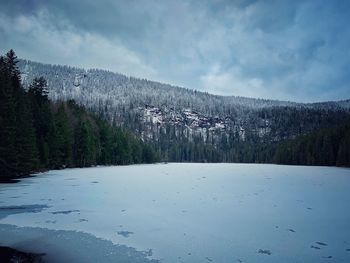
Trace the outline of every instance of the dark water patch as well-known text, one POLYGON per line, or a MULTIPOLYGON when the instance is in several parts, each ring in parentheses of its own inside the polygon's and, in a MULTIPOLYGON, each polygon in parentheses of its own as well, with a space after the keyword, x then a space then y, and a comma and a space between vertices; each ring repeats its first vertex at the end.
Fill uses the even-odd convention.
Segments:
POLYGON ((206 260, 210 262, 211 262, 213 261, 214 260, 208 257, 205 257, 206 260))
POLYGON ((86 219, 79 219, 79 222, 88 222, 88 220, 86 219))
POLYGON ((134 232, 128 231, 118 231, 117 234, 127 238, 131 235, 135 233, 134 232))
POLYGON ((44 262, 42 258, 45 254, 39 254, 23 252, 12 248, 0 246, 0 256, 1 262, 9 262, 28 263, 39 263, 44 262))
POLYGON ((259 248, 258 253, 263 254, 270 255, 273 253, 269 250, 265 249, 266 250, 262 249, 260 249, 259 248))
POLYGON ((317 246, 311 245, 310 248, 318 250, 322 249, 321 248, 317 246))
POLYGON ((11 206, 1 206, 0 209, 0 219, 1 219, 13 214, 28 213, 38 213, 45 209, 50 207, 46 205, 33 204, 34 205, 11 206))
POLYGON ((100 182, 97 181, 93 181, 90 183, 96 184, 100 182))
POLYGON ((317 244, 323 246, 327 246, 327 244, 322 242, 314 242, 317 244))
POLYGON ((348 252, 350 252, 350 248, 349 248, 345 250, 348 252))
POLYGON ((126 210, 127 209, 122 209, 121 212, 125 212, 126 210))
POLYGON ((325 256, 321 258, 328 259, 332 259, 334 257, 332 256, 325 256))
POLYGON ((64 214, 77 213, 81 211, 79 210, 62 210, 64 211, 59 211, 51 212, 51 214, 64 214))
MULTIPOLYGON (((0 224, 0 233, 8 238, 1 240, 3 246, 9 246, 9 244, 20 244, 19 250, 30 251, 34 253, 45 253, 44 258, 45 262, 96 262, 113 263, 117 262, 130 263, 158 263, 161 261, 147 258, 147 252, 139 251, 134 248, 123 245, 114 244, 110 241, 98 238, 90 234, 75 231, 53 230, 31 227, 19 227, 10 225, 0 224)), ((0 262, 3 262, 1 256, 0 262)))
POLYGON ((313 208, 309 207, 306 208, 309 210, 313 210, 313 208))
POLYGON ((20 196, 13 196, 9 198, 13 199, 16 199, 22 197, 20 196))

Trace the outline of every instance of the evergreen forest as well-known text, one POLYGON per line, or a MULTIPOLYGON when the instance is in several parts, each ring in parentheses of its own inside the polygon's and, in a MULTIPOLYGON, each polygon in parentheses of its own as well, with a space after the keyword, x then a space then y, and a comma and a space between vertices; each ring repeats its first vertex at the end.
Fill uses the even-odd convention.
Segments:
MULTIPOLYGON (((167 121, 156 123, 154 119, 162 116, 158 108, 146 106, 143 112, 149 111, 152 115, 147 123, 146 115, 139 116, 123 106, 119 108, 120 113, 115 112, 115 116, 129 116, 122 119, 114 118, 112 122, 107 106, 100 101, 97 107, 89 107, 88 111, 83 105, 70 98, 63 98, 50 99, 47 80, 37 75, 28 85, 24 86, 21 77, 21 73, 17 65, 19 61, 14 51, 10 50, 5 56, 0 56, 0 178, 12 178, 27 175, 33 172, 70 167, 87 167, 97 165, 122 165, 142 163, 152 163, 161 161, 172 162, 234 162, 309 165, 350 166, 350 120, 348 110, 315 106, 283 105, 248 110, 242 125, 232 119, 235 129, 210 132, 213 128, 207 128, 205 123, 212 123, 216 127, 226 124, 226 120, 204 117, 193 111, 184 110, 186 115, 178 115, 167 121), (197 133, 188 133, 195 122, 197 133), (264 123, 265 127, 258 129, 258 123, 264 123), (202 131, 207 131, 205 138, 202 131), (251 125, 250 133, 247 125, 251 125), (196 121, 188 122, 191 118, 196 121)), ((238 109, 243 112, 245 106, 239 106, 238 109)), ((324 104, 328 107, 333 107, 333 104, 324 104)))
POLYGON ((17 67, 17 58, 14 51, 10 50, 6 55, 0 57, 0 178, 13 178, 48 169, 59 169, 69 167, 86 167, 96 165, 121 165, 141 163, 150 163, 158 161, 158 157, 153 148, 143 142, 130 133, 111 125, 106 121, 87 111, 72 100, 66 101, 52 101, 48 98, 47 81, 41 77, 35 78, 26 90, 22 86, 20 73, 17 67))

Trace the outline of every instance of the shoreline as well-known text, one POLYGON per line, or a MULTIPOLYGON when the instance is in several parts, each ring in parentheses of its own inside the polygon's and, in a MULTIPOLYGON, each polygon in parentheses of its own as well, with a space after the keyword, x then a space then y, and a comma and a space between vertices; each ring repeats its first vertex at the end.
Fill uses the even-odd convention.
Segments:
POLYGON ((57 169, 42 169, 37 171, 33 171, 32 173, 15 177, 0 176, 0 184, 12 184, 17 183, 21 181, 21 179, 35 177, 42 173, 54 170, 58 170, 58 171, 62 170, 73 169, 94 168, 105 167, 124 166, 143 165, 169 164, 175 164, 173 163, 184 164, 227 164, 250 165, 271 165, 282 166, 305 167, 324 167, 337 168, 350 169, 350 167, 346 166, 338 166, 316 165, 311 165, 293 164, 271 163, 256 163, 234 162, 157 162, 155 163, 142 163, 138 164, 116 165, 98 165, 82 167, 68 167, 57 169))

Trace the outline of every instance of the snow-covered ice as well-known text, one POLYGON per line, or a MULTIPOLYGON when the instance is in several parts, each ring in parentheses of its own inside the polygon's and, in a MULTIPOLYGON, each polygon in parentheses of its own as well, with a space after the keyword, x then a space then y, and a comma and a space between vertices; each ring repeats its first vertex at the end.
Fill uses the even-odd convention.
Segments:
POLYGON ((115 262, 192 262, 350 262, 350 169, 327 167, 284 166, 260 164, 174 164, 165 164, 104 167, 50 171, 14 184, 0 184, 0 244, 24 250, 46 254, 46 259, 53 262, 115 262))

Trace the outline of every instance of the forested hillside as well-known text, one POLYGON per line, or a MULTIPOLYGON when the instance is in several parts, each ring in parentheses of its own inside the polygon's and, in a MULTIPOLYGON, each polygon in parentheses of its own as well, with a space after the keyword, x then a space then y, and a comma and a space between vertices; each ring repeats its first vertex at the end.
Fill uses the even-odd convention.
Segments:
POLYGON ((307 135, 301 136, 295 139, 280 143, 276 148, 273 161, 277 163, 285 164, 306 165, 350 166, 350 122, 345 124, 325 129, 322 129, 316 132, 307 135))
POLYGON ((350 121, 350 100, 316 103, 300 103, 229 96, 219 96, 184 88, 164 84, 143 79, 139 79, 107 71, 95 69, 87 70, 65 66, 43 64, 29 61, 21 60, 19 64, 22 74, 23 85, 28 88, 35 76, 43 76, 47 79, 50 98, 55 101, 74 99, 79 105, 83 105, 110 123, 132 132, 138 137, 152 145, 161 156, 163 161, 218 162, 273 162, 274 151, 279 143, 312 133, 318 130, 340 125, 350 121))
POLYGON ((350 166, 349 153, 349 130, 350 124, 349 101, 306 104, 235 97, 223 97, 144 80, 129 78, 119 74, 97 70, 88 71, 62 66, 54 66, 24 61, 18 63, 23 72, 17 68, 18 59, 12 50, 0 58, 0 126, 0 175, 8 177, 20 176, 35 171, 55 168, 74 167, 82 167, 100 164, 119 164, 146 163, 158 161, 188 162, 243 162, 350 166))
POLYGON ((106 121, 88 112, 81 106, 77 104, 72 100, 64 101, 57 100, 51 101, 48 96, 47 82, 44 78, 34 78, 26 90, 22 87, 20 73, 17 67, 17 57, 11 49, 6 56, 0 56, 0 177, 15 177, 27 174, 34 171, 56 168, 73 167, 82 167, 94 165, 145 163, 157 161, 156 155, 152 148, 133 135, 111 125, 106 121))

